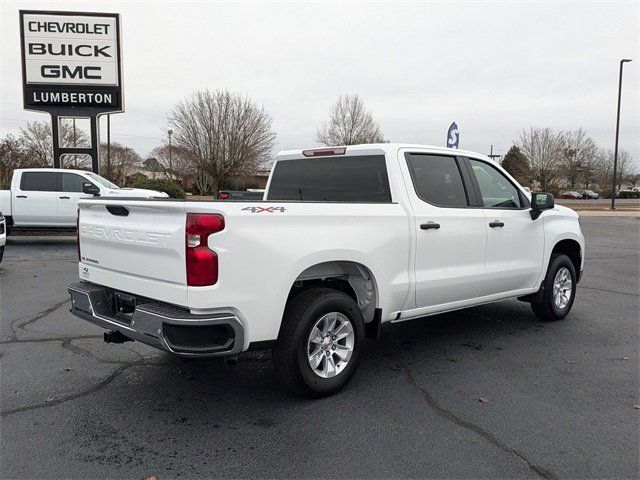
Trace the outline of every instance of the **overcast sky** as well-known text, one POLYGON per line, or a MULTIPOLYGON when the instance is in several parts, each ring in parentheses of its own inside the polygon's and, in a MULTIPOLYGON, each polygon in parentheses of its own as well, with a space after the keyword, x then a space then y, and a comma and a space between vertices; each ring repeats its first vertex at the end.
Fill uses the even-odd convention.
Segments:
POLYGON ((619 59, 626 57, 635 61, 625 65, 620 148, 629 151, 640 166, 640 2, 533 2, 297 3, 131 2, 1 1, 0 136, 16 131, 28 121, 49 119, 47 115, 22 110, 18 9, 31 9, 117 12, 121 14, 124 84, 126 112, 112 116, 112 140, 132 146, 143 156, 161 142, 166 130, 166 114, 175 103, 199 88, 227 88, 247 95, 267 109, 274 119, 278 150, 313 146, 316 129, 326 120, 331 105, 341 93, 359 94, 377 119, 386 139, 445 146, 447 127, 455 120, 460 128, 460 147, 487 154, 492 143, 496 152, 504 154, 522 129, 532 126, 572 129, 583 127, 602 147, 613 149, 614 141, 619 59))

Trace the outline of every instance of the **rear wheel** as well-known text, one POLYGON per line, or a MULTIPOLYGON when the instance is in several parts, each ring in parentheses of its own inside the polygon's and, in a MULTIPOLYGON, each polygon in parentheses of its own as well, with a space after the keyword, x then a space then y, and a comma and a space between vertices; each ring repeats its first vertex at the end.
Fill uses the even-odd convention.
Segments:
POLYGON ((327 288, 312 288, 295 297, 286 307, 278 341, 273 351, 273 358, 277 373, 283 383, 295 392, 308 397, 321 397, 331 395, 343 388, 355 372, 359 360, 361 345, 364 338, 364 325, 361 313, 355 301, 344 292, 327 288))
POLYGON ((4 252, 5 246, 1 246, 3 247, 0 247, 0 262, 2 261, 4 252))
POLYGON ((563 254, 552 254, 548 270, 543 283, 544 290, 542 296, 538 299, 531 302, 532 310, 540 319, 547 320, 559 320, 565 317, 571 309, 574 301, 576 289, 577 280, 575 268, 569 257, 563 254))

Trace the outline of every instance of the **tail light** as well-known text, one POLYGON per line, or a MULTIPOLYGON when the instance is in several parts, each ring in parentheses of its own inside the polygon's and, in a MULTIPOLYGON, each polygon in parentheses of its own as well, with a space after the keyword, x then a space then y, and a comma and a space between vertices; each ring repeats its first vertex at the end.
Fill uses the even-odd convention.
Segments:
POLYGON ((221 200, 225 200, 230 197, 229 193, 225 192, 221 192, 219 196, 219 197, 221 200))
POLYGON ((217 253, 208 248, 208 237, 213 234, 223 230, 225 226, 224 217, 217 214, 187 214, 185 243, 186 253, 186 264, 187 286, 207 286, 214 285, 218 280, 218 258, 217 253))
POLYGON ((78 207, 77 212, 77 228, 76 232, 77 244, 77 250, 78 262, 81 262, 80 242, 79 225, 79 219, 80 211, 78 207))

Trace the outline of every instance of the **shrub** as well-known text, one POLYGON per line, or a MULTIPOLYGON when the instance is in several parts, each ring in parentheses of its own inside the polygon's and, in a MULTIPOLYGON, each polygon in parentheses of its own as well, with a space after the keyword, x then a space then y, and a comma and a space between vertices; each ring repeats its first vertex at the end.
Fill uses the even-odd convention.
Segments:
MULTIPOLYGON (((545 192, 547 193, 551 193, 554 197, 555 198, 560 198, 562 192, 566 190, 561 189, 556 186, 549 186, 543 191, 545 192)), ((533 192, 543 192, 542 188, 541 190, 540 188, 537 189, 532 189, 533 192)))
POLYGON ((599 194, 599 198, 603 199, 605 198, 609 199, 612 198, 612 188, 610 187, 606 187, 608 188, 603 189, 598 192, 599 194))
POLYGON ((250 179, 246 179, 241 177, 231 177, 225 182, 224 186, 219 189, 222 190, 234 190, 241 191, 253 188, 261 188, 258 182, 254 180, 250 179))
POLYGON ((138 178, 127 184, 128 187, 155 190, 167 193, 172 198, 184 199, 186 195, 183 189, 177 184, 169 180, 141 178, 138 178))

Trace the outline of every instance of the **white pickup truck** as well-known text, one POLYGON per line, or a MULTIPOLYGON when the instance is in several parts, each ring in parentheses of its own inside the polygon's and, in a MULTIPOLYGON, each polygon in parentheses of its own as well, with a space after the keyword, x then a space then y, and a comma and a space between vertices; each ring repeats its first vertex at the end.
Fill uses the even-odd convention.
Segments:
POLYGON ((0 190, 0 208, 6 219, 8 229, 37 229, 41 228, 52 229, 58 228, 67 229, 76 227, 78 202, 79 198, 87 195, 83 192, 84 184, 90 184, 94 195, 108 196, 145 197, 167 197, 167 193, 141 189, 121 188, 104 178, 94 173, 82 170, 43 168, 35 169, 16 169, 13 173, 10 190, 0 190))
POLYGON ((82 199, 79 203, 79 283, 71 284, 72 313, 108 330, 105 334, 106 342, 138 341, 188 357, 230 355, 253 349, 273 348, 275 368, 285 385, 306 396, 323 396, 339 391, 352 376, 360 359, 364 336, 378 337, 381 323, 402 321, 510 298, 529 301, 538 317, 551 320, 563 318, 571 309, 584 261, 584 240, 576 212, 554 204, 551 194, 530 194, 497 164, 484 156, 464 151, 405 144, 379 144, 283 152, 277 155, 262 202, 150 200, 115 198, 82 199))

